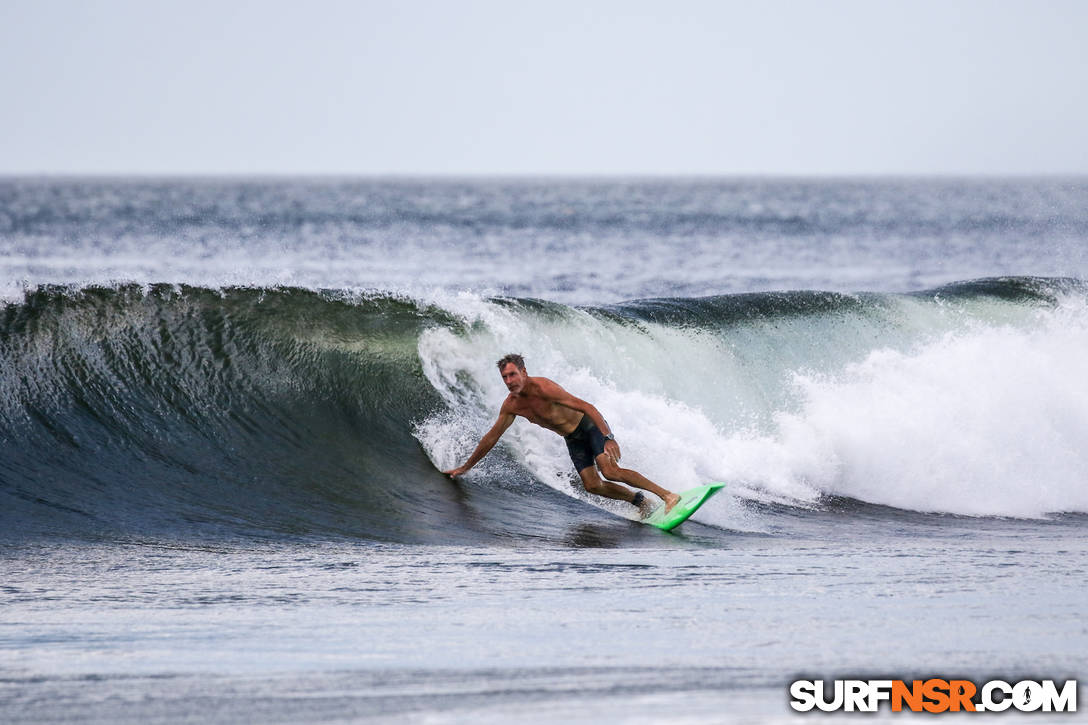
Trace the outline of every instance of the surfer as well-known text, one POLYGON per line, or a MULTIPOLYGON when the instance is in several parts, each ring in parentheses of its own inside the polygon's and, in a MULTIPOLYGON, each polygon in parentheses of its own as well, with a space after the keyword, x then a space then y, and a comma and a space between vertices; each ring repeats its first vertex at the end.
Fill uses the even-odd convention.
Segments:
POLYGON ((483 437, 465 464, 444 473, 452 477, 463 475, 485 456, 519 415, 564 437, 571 458, 585 488, 588 492, 605 497, 629 502, 639 508, 644 517, 653 510, 642 491, 633 491, 615 482, 620 482, 652 492, 663 500, 668 512, 680 501, 680 496, 657 485, 634 470, 622 468, 617 464, 622 453, 609 426, 595 406, 572 395, 550 379, 528 376, 522 355, 508 354, 496 363, 510 393, 502 404, 497 421, 483 437))

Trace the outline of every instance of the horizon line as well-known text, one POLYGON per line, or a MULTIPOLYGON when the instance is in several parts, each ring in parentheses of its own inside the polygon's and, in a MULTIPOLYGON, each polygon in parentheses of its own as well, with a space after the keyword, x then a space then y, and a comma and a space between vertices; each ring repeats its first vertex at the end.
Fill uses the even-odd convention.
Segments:
POLYGON ((610 172, 386 172, 270 171, 247 172, 237 171, 124 171, 0 171, 0 179, 74 179, 134 180, 147 179, 170 180, 256 179, 395 180, 525 180, 722 180, 726 179, 817 180, 889 179, 1073 179, 1088 178, 1088 171, 993 172, 969 171, 909 172, 610 172))

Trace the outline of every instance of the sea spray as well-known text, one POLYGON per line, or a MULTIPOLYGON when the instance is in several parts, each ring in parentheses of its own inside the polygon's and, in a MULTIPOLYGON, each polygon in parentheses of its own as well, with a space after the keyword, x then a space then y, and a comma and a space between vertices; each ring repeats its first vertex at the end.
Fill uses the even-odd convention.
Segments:
POLYGON ((1088 395, 1081 370, 1088 348, 1084 290, 1066 280, 1007 279, 968 283, 912 295, 803 292, 653 300, 598 307, 440 292, 417 297, 292 288, 204 288, 168 285, 38 288, 3 309, 0 342, 0 489, 4 532, 214 531, 293 532, 404 541, 492 541, 528 535, 554 536, 568 520, 594 516, 577 498, 629 517, 632 511, 582 492, 559 437, 521 420, 494 452, 461 483, 452 484, 440 471, 462 462, 491 424, 506 393, 493 362, 508 351, 524 353, 531 374, 545 375, 600 408, 616 432, 625 463, 675 491, 718 480, 729 486, 697 519, 726 529, 761 530, 762 503, 801 515, 837 498, 921 512, 1020 517, 1088 511, 1081 475, 1086 468, 1088 395), (465 509, 463 490, 483 491, 488 510, 465 509))
MULTIPOLYGON (((748 311, 735 299, 676 300, 609 308, 538 308, 505 301, 460 334, 432 328, 421 335, 420 354, 429 380, 451 409, 463 411, 457 431, 462 450, 442 449, 443 460, 459 461, 488 427, 506 392, 488 359, 511 349, 525 353, 530 373, 557 379, 573 394, 593 402, 608 416, 624 450, 624 462, 676 490, 713 480, 729 480, 734 497, 806 506, 836 495, 922 512, 1033 517, 1055 512, 1088 510, 1088 497, 1079 481, 1088 464, 1088 390, 1078 363, 1088 354, 1084 295, 1063 281, 1006 280, 959 285, 919 295, 820 296, 806 293, 750 296, 748 311)), ((570 484, 573 475, 560 440, 524 421, 506 434, 505 449, 542 481, 590 500, 570 484)), ((443 438, 424 423, 425 446, 443 438)))

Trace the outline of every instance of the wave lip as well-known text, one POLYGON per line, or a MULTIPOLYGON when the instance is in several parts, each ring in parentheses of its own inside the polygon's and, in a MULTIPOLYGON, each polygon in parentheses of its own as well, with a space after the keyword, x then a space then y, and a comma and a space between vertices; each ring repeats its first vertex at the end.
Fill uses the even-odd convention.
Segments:
MULTIPOLYGON (((1078 280, 1022 277, 975 280, 908 295, 797 292, 646 300, 596 308, 505 301, 465 315, 476 325, 461 332, 430 328, 421 336, 420 353, 429 380, 448 406, 482 432, 493 414, 487 401, 500 401, 504 393, 480 351, 520 350, 530 362, 530 374, 546 374, 606 412, 623 441, 630 465, 678 490, 710 481, 728 481, 735 500, 702 518, 725 528, 752 526, 742 502, 813 506, 831 496, 912 511, 963 515, 1031 518, 1088 511, 1082 476, 1088 465, 1088 391, 1078 364, 1088 353, 1088 288, 1078 280)), ((508 434, 511 454, 540 481, 563 481, 568 463, 547 434, 527 426, 508 434)), ((470 450, 473 436, 467 433, 460 447, 470 450)))
POLYGON ((3 530, 10 536, 67 535, 340 535, 387 541, 448 543, 504 540, 518 525, 528 537, 546 531, 547 517, 521 512, 502 495, 494 496, 489 509, 466 508, 465 493, 436 471, 412 434, 412 420, 429 414, 442 404, 422 379, 415 339, 425 324, 449 324, 449 316, 396 297, 354 297, 296 289, 209 289, 164 285, 41 289, 28 293, 23 304, 7 305, 2 314, 0 417, 3 428, 0 460, 3 530))
POLYGON ((835 496, 910 511, 1027 518, 1088 511, 1082 474, 1088 467, 1088 387, 1078 365, 1088 352, 1088 295, 1080 281, 1013 278, 968 282, 910 295, 801 292, 646 300, 601 307, 576 307, 535 300, 439 294, 426 298, 294 288, 206 288, 171 285, 36 288, 0 311, 0 518, 5 535, 314 535, 425 543, 644 541, 642 527, 628 527, 625 507, 590 498, 577 485, 562 443, 554 435, 520 421, 473 474, 455 485, 438 472, 461 462, 492 421, 504 393, 492 360, 513 349, 527 355, 531 374, 545 374, 602 409, 619 432, 628 464, 675 490, 726 480, 730 487, 694 519, 726 531, 766 530, 765 504, 806 511, 835 496), (588 521, 602 537, 578 528, 588 521))
POLYGON ((1060 316, 1031 331, 1001 327, 945 336, 909 353, 878 349, 834 378, 823 376, 798 377, 803 404, 800 412, 781 417, 780 437, 786 447, 813 446, 816 456, 834 462, 834 475, 816 481, 824 491, 905 509, 985 516, 1039 517, 1056 512, 1088 511, 1088 492, 1082 482, 1088 466, 1088 390, 1078 360, 1088 348, 1088 328, 1080 321, 1069 324, 1060 316))

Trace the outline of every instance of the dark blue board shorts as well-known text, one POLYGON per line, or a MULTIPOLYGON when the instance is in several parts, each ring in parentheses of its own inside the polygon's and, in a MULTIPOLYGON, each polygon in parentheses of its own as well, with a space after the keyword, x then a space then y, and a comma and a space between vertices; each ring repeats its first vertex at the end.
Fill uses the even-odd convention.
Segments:
POLYGON ((564 437, 569 453, 576 470, 580 472, 584 469, 595 465, 595 458, 605 451, 605 439, 603 434, 587 415, 583 415, 577 426, 571 433, 564 437))

